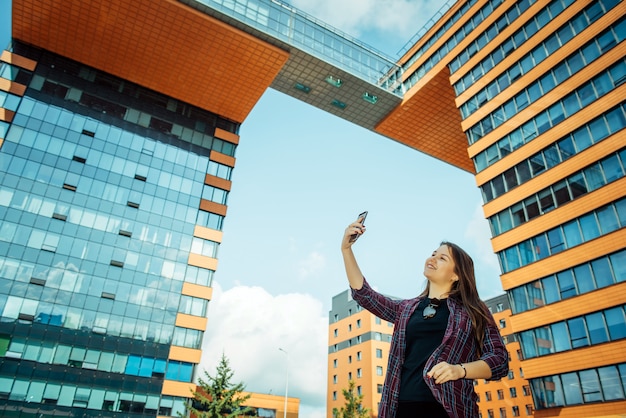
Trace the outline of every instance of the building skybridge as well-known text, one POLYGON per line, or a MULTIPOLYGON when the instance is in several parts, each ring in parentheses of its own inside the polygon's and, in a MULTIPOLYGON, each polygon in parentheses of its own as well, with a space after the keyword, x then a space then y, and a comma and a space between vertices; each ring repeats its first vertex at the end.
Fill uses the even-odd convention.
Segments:
MULTIPOLYGON (((402 69, 394 59, 356 39, 288 4, 277 0, 266 1, 258 0, 179 0, 183 2, 212 16, 216 12, 238 21, 240 25, 232 24, 247 32, 252 28, 293 47, 297 48, 390 92, 396 91, 401 83, 402 69)), ((225 16, 219 16, 221 21, 225 16)), ((395 93, 401 97, 402 93, 395 93)))

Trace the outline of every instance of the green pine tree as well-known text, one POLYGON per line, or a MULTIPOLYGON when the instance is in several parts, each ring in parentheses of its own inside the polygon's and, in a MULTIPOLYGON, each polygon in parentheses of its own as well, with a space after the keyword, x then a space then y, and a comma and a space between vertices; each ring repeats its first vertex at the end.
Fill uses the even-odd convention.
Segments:
MULTIPOLYGON (((203 372, 205 378, 198 378, 198 384, 200 389, 194 392, 192 400, 186 405, 186 413, 192 412, 190 416, 200 418, 236 418, 244 415, 249 416, 255 410, 251 407, 242 405, 251 395, 241 395, 245 387, 243 383, 234 384, 230 382, 235 372, 230 368, 228 359, 222 353, 222 357, 216 369, 215 377, 211 376, 205 369, 203 372)), ((180 418, 185 416, 179 414, 180 418)))
POLYGON ((369 409, 362 407, 362 403, 363 395, 355 395, 355 381, 349 380, 349 389, 342 389, 343 395, 346 401, 345 406, 339 409, 335 408, 333 410, 333 416, 336 418, 370 418, 369 409))

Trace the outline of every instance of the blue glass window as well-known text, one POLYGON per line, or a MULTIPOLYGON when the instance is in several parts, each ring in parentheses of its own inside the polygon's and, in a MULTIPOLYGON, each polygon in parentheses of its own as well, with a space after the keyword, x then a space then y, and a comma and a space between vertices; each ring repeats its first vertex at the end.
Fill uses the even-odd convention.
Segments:
POLYGON ((561 299, 566 299, 577 295, 576 285, 574 279, 574 277, 571 270, 566 270, 556 275, 557 276, 560 292, 561 299))
POLYGON ((609 256, 614 274, 616 282, 618 283, 626 281, 626 251, 620 251, 619 253, 613 254, 609 256))
POLYGON ((141 360, 141 364, 140 366, 138 375, 140 376, 151 377, 153 373, 154 365, 155 361, 154 358, 144 357, 141 360))
POLYGON ((575 278, 580 294, 584 294, 596 289, 596 287, 591 270, 590 264, 585 263, 585 264, 575 267, 573 270, 575 278))
POLYGON ((605 311, 605 316, 610 336, 612 340, 616 340, 626 338, 626 320, 624 316, 624 309, 621 307, 616 307, 605 311))
MULTIPOLYGON (((626 226, 626 199, 621 199, 621 200, 615 203, 614 205, 616 210, 620 225, 622 226, 626 226)), ((626 153, 622 153, 623 156, 626 153)))
POLYGON ((589 332, 589 336, 592 344, 598 344, 604 342, 609 341, 609 337, 604 321, 604 316, 601 312, 598 312, 584 316, 589 332))
POLYGON ((523 312, 529 310, 530 306, 528 301, 528 297, 525 286, 521 286, 510 290, 509 292, 511 301, 514 308, 514 312, 523 312))
POLYGON ((533 358, 537 356, 537 347, 535 339, 535 335, 533 331, 524 331, 520 333, 520 337, 522 345, 522 348, 525 358, 533 358))
POLYGON ((589 345, 589 341, 586 328, 584 318, 574 318, 567 321, 568 326, 573 349, 589 345))
POLYGON ((624 399, 624 389, 621 381, 619 376, 617 368, 613 366, 603 367, 598 369, 599 377, 602 384, 602 391, 605 400, 609 401, 611 400, 624 399))
POLYGON ((546 235, 542 234, 537 236, 532 239, 533 245, 534 243, 535 252, 537 260, 540 260, 549 256, 550 254, 549 250, 549 246, 546 235))
POLYGON ((572 348, 570 338, 567 327, 565 322, 560 322, 558 323, 552 324, 551 328, 554 340, 555 352, 561 352, 569 350, 572 348))
POLYGON ((125 374, 134 375, 139 375, 140 366, 141 362, 141 357, 139 356, 133 355, 129 355, 128 358, 126 365, 126 368, 124 372, 125 374))
POLYGON ((579 221, 581 228, 585 241, 589 241, 593 239, 599 237, 600 233, 596 219, 595 213, 590 213, 580 217, 579 221))
POLYGON ((546 304, 554 303, 560 300, 560 292, 556 280, 556 276, 552 275, 545 278, 541 282, 545 299, 546 304))
POLYGON ((587 193, 588 191, 584 178, 582 173, 577 173, 568 179, 569 188, 573 199, 575 199, 580 196, 587 193))
MULTIPOLYGON (((532 244, 531 240, 527 240, 519 244, 519 250, 521 261, 524 265, 528 264, 535 261, 535 249, 532 244)), ((514 253, 516 257, 515 263, 520 264, 519 258, 517 258, 517 252, 511 251, 512 256, 514 253)))
POLYGON ((619 229, 620 225, 616 215, 615 208, 613 205, 611 205, 597 210, 598 218, 600 225, 601 230, 603 234, 606 234, 619 229))
POLYGON ((617 155, 613 155, 601 161, 602 170, 605 176, 607 183, 618 179, 624 176, 624 170, 623 170, 617 155))
POLYGON ((608 259, 605 257, 599 259, 592 261, 591 264, 596 283, 599 289, 614 284, 613 278, 608 259))
POLYGON ((508 269, 515 269, 520 267, 519 258, 517 251, 517 247, 514 246, 509 248, 504 251, 504 256, 506 260, 506 265, 508 269))
POLYGON ((588 189, 591 191, 595 190, 601 187, 605 184, 604 177, 599 164, 595 163, 584 170, 584 173, 588 189))
POLYGON ((581 389, 584 401, 585 402, 597 402, 603 400, 601 388, 598 378, 597 372, 594 368, 589 370, 584 370, 579 372, 579 375, 581 383, 581 389))

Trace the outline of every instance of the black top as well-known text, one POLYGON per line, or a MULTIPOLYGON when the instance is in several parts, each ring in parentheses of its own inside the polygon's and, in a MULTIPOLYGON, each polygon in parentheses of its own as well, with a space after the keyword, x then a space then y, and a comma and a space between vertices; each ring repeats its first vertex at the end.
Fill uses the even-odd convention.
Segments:
POLYGON ((401 401, 423 401, 436 402, 431 391, 424 381, 423 374, 424 365, 432 353, 442 342, 448 322, 449 312, 446 299, 441 299, 433 317, 427 319, 423 319, 423 310, 430 302, 430 298, 426 298, 418 304, 407 325, 406 334, 406 354, 402 369, 399 399, 401 401))

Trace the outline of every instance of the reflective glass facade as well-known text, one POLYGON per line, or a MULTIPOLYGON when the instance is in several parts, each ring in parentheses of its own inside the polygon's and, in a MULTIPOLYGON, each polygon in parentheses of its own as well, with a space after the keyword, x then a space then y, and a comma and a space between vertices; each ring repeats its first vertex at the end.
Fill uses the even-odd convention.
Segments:
MULTIPOLYGON (((402 68, 407 68, 415 62, 440 39, 467 13, 473 5, 477 3, 477 0, 468 0, 461 5, 452 15, 447 16, 444 18, 445 22, 434 32, 436 33, 426 35, 427 39, 422 46, 415 51, 406 61, 402 63, 402 68)), ((421 40, 421 36, 420 39, 412 39, 416 42, 421 40)))
POLYGON ((543 409, 556 405, 567 406, 573 406, 585 403, 593 403, 613 401, 623 399, 625 395, 626 363, 597 368, 587 369, 565 374, 543 377, 532 382, 534 404, 543 409))
POLYGON ((180 318, 205 318, 209 299, 185 288, 210 289, 214 271, 201 263, 190 263, 190 255, 214 261, 219 243, 194 232, 199 227, 220 233, 224 216, 199 209, 204 201, 226 206, 228 191, 205 183, 207 177, 229 182, 233 167, 213 160, 211 155, 233 157, 236 145, 215 136, 216 129, 236 133, 239 126, 226 119, 45 51, 14 44, 13 53, 37 62, 34 72, 3 62, 1 75, 28 85, 23 96, 2 92, 3 107, 16 112, 7 126, 0 152, 0 364, 0 416, 17 414, 25 400, 34 413, 48 414, 53 410, 85 416, 141 416, 174 415, 183 409, 184 398, 162 393, 165 382, 191 383, 197 363, 172 354, 172 346, 189 353, 199 353, 204 329, 180 318))
MULTIPOLYGON (((523 286, 517 287, 511 291, 511 298, 514 302, 512 309, 514 314, 520 313, 583 294, 618 283, 626 282, 626 249, 574 266, 531 282, 523 286)), ((618 321, 623 321, 624 317, 618 317, 618 321)))
MULTIPOLYGON (((415 85, 424 75, 438 63, 472 31, 493 13, 496 8, 502 4, 504 0, 491 0, 482 7, 460 28, 439 48, 422 64, 402 83, 406 90, 415 85)), ((412 56, 402 68, 406 68, 415 62, 415 60, 421 56, 418 52, 412 56)), ((472 2, 467 2, 465 8, 472 6, 472 2)))
MULTIPOLYGON (((604 113, 574 131, 569 133, 550 146, 531 156, 505 172, 491 180, 482 186, 483 198, 485 202, 491 201, 551 168, 565 161, 593 145, 620 132, 626 125, 626 109, 623 105, 619 106, 604 113)), ((497 235, 507 231, 510 227, 504 226, 511 220, 502 219, 500 223, 491 219, 493 234, 497 235)), ((610 174, 607 175, 607 179, 615 180, 615 170, 619 171, 619 164, 612 169, 609 169, 610 174)), ((532 214, 536 216, 539 212, 532 210, 532 214)), ((529 212, 528 220, 534 218, 529 212)), ((524 203, 524 207, 530 204, 524 203)), ((584 187, 583 192, 587 192, 584 187)))
MULTIPOLYGON (((456 93, 460 94, 480 79, 485 74, 494 67, 502 62, 503 59, 515 49, 521 47, 527 40, 533 36, 544 26, 553 19, 557 17, 565 8, 573 3, 573 0, 560 0, 552 1, 544 8, 525 22, 524 25, 505 41, 486 57, 482 59, 480 63, 467 72, 459 81, 454 84, 456 93)), ((539 55, 538 59, 544 59, 546 55, 539 55)), ((453 64, 452 69, 457 70, 457 65, 453 64)), ((486 41, 483 45, 485 47, 486 41)))

